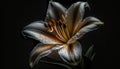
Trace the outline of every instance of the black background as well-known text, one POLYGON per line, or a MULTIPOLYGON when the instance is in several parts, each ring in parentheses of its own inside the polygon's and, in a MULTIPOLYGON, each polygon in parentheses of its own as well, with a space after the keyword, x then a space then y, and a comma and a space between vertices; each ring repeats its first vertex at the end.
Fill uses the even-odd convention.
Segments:
MULTIPOLYGON (((11 69, 9 68, 16 69, 30 69, 28 64, 28 60, 30 52, 34 46, 34 40, 26 39, 21 35, 21 31, 23 28, 25 26, 34 21, 39 20, 44 20, 45 17, 48 4, 49 1, 47 0, 39 0, 25 1, 17 0, 13 1, 9 0, 11 1, 4 1, 2 7, 3 7, 2 10, 2 42, 1 46, 2 54, 2 69, 11 69)), ((118 41, 118 36, 117 38, 118 32, 118 31, 116 32, 115 28, 119 28, 120 27, 115 27, 119 22, 118 11, 119 7, 117 3, 118 3, 117 1, 103 0, 88 0, 88 4, 89 3, 91 8, 90 15, 97 17, 105 23, 103 27, 102 27, 96 31, 89 33, 82 39, 83 46, 88 45, 94 44, 95 45, 95 49, 97 53, 97 54, 93 63, 94 69, 118 69, 117 66, 118 68, 120 64, 119 60, 120 54, 119 56, 119 51, 120 47, 115 43, 118 41)), ((65 6, 69 6, 73 3, 77 1, 78 0, 56 0, 54 1, 58 1, 61 3, 65 6)), ((52 69, 61 68, 59 67, 45 64, 41 64, 41 65, 40 69, 46 69, 50 68, 52 69)), ((63 69, 62 67, 61 69, 63 69)))

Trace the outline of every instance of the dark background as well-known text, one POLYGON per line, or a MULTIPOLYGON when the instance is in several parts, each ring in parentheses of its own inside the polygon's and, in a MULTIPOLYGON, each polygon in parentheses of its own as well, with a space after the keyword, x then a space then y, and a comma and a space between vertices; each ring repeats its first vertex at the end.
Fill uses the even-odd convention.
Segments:
MULTIPOLYGON (((47 0, 39 0, 25 1, 17 0, 13 1, 9 0, 10 1, 4 1, 2 7, 3 7, 2 10, 2 37, 1 47, 2 53, 2 69, 30 69, 28 64, 28 60, 30 52, 34 46, 34 40, 26 39, 21 35, 21 31, 23 28, 25 26, 34 21, 40 20, 44 20, 45 17, 48 4, 49 1, 47 0)), ((115 25, 119 24, 119 23, 118 11, 119 7, 117 3, 120 3, 116 1, 104 0, 88 0, 88 4, 89 3, 91 8, 90 15, 97 17, 105 23, 103 27, 102 27, 96 31, 88 33, 89 34, 85 36, 87 37, 83 37, 82 42, 83 46, 87 46, 93 44, 95 45, 95 50, 97 54, 95 57, 93 64, 94 67, 92 68, 97 69, 118 69, 117 66, 118 68, 120 64, 119 60, 120 58, 119 51, 120 47, 115 43, 118 41, 118 36, 117 38, 118 33, 119 32, 114 29, 120 27, 115 27, 115 25)), ((58 1, 64 5, 65 6, 70 6, 70 5, 79 0, 55 0, 53 1, 58 1)), ((59 68, 63 69, 63 68, 56 66, 44 64, 41 64, 40 69, 49 69, 47 68, 55 69, 59 68)), ((84 1, 86 0, 81 0, 84 1)))

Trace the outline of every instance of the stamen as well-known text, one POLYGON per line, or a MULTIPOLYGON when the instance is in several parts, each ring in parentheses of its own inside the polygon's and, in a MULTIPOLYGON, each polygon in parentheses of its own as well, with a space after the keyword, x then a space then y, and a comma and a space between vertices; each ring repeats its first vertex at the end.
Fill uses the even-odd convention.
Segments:
POLYGON ((61 38, 57 35, 56 36, 57 38, 64 42, 65 42, 65 40, 61 38))
POLYGON ((48 32, 53 32, 54 30, 52 26, 52 23, 50 21, 48 24, 49 27, 48 32))
POLYGON ((48 28, 48 32, 53 32, 54 30, 52 26, 49 30, 48 28))
POLYGON ((56 22, 54 20, 50 20, 52 21, 52 26, 55 31, 57 34, 62 40, 62 41, 66 41, 65 40, 60 31, 60 29, 58 29, 57 25, 56 27, 56 22))
POLYGON ((61 34, 66 41, 67 41, 66 34, 64 33, 64 29, 62 28, 63 26, 62 22, 61 24, 60 21, 57 22, 59 23, 58 26, 59 24, 58 28, 61 34))
POLYGON ((65 40, 60 31, 60 28, 58 31, 58 27, 54 26, 54 28, 58 36, 62 39, 63 39, 64 42, 65 40))
POLYGON ((68 37, 65 31, 65 27, 64 29, 65 24, 62 24, 61 26, 61 30, 63 35, 66 40, 68 40, 68 37))
POLYGON ((66 31, 66 27, 65 22, 66 21, 64 15, 62 15, 62 19, 64 20, 59 19, 61 20, 57 21, 56 21, 52 19, 51 20, 48 24, 50 26, 50 30, 49 28, 48 32, 53 32, 55 30, 56 34, 57 33, 56 37, 57 35, 57 38, 64 42, 65 42, 70 38, 69 33, 70 32, 66 31))
POLYGON ((64 15, 62 15, 63 22, 62 20, 64 30, 66 35, 68 38, 69 39, 70 38, 69 29, 65 26, 68 26, 66 22, 66 19, 64 15))
POLYGON ((70 38, 70 34, 69 33, 68 28, 65 28, 66 35, 68 36, 68 40, 70 38))
POLYGON ((62 15, 63 22, 65 25, 66 20, 64 15, 62 15))

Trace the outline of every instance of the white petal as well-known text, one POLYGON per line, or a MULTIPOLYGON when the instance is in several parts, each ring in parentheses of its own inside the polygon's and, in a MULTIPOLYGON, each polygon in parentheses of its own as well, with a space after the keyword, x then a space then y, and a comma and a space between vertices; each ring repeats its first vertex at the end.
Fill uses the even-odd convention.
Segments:
POLYGON ((73 30, 73 34, 72 32, 73 35, 78 31, 79 27, 82 23, 83 17, 84 17, 85 9, 85 8, 90 6, 89 5, 87 2, 78 2, 79 6, 78 4, 78 9, 76 13, 74 14, 76 14, 75 19, 73 30))
POLYGON ((77 35, 79 39, 80 38, 85 34, 89 32, 97 29, 102 25, 103 25, 103 22, 102 22, 98 19, 94 17, 88 17, 83 21, 84 25, 83 28, 80 29, 76 35, 76 37, 77 35))
POLYGON ((46 20, 47 22, 51 20, 49 19, 53 19, 58 20, 62 18, 62 15, 65 15, 66 9, 66 8, 62 6, 62 5, 57 2, 50 2, 48 8, 47 15, 46 16, 46 20))
POLYGON ((83 22, 84 24, 80 30, 68 41, 68 44, 74 43, 76 40, 80 38, 84 35, 89 32, 97 29, 102 25, 103 25, 103 22, 102 22, 98 19, 94 17, 87 17, 83 22))
POLYGON ((68 20, 72 20, 70 21, 74 23, 81 21, 83 18, 85 10, 85 7, 89 7, 88 3, 86 2, 77 2, 73 4, 70 6, 70 7, 67 11, 67 16, 66 16, 68 20))
POLYGON ((78 42, 75 43, 70 45, 64 45, 64 46, 61 50, 60 48, 59 54, 60 56, 63 60, 64 61, 69 64, 72 65, 77 65, 80 61, 82 55, 82 51, 81 44, 78 42))
POLYGON ((77 2, 73 4, 72 4, 68 10, 67 9, 66 20, 67 26, 70 33, 70 34, 75 31, 72 30, 76 30, 79 24, 82 20, 84 15, 85 7, 89 6, 88 5, 88 3, 86 2, 77 2))
POLYGON ((39 62, 40 59, 44 57, 50 55, 48 54, 52 53, 53 50, 57 50, 61 48, 62 47, 57 45, 45 44, 40 43, 35 47, 34 48, 31 53, 30 58, 30 66, 32 67, 39 62))
POLYGON ((61 44, 61 41, 51 34, 47 32, 47 27, 45 27, 44 23, 37 22, 33 22, 35 23, 32 23, 24 28, 23 32, 22 30, 23 35, 37 40, 45 44, 61 44))

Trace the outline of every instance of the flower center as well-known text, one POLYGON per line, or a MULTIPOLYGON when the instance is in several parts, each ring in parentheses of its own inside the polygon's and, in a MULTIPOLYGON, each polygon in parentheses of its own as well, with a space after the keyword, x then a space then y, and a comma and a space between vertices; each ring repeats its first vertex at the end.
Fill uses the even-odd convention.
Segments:
POLYGON ((54 35, 59 39, 64 42, 67 42, 70 38, 70 37, 69 33, 67 29, 66 22, 64 15, 60 16, 63 17, 57 21, 53 19, 50 20, 48 24, 50 28, 48 31, 49 32, 51 32, 52 34, 53 30, 56 34, 54 35))

